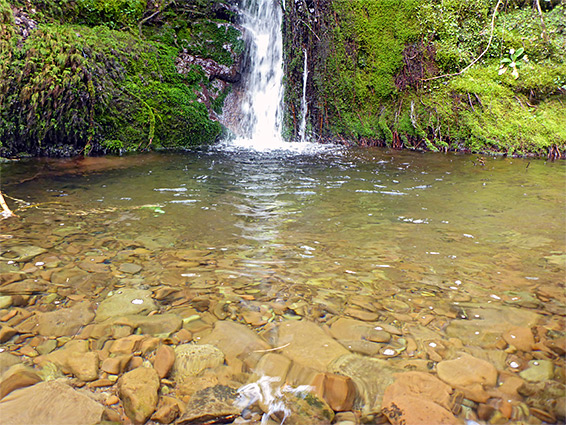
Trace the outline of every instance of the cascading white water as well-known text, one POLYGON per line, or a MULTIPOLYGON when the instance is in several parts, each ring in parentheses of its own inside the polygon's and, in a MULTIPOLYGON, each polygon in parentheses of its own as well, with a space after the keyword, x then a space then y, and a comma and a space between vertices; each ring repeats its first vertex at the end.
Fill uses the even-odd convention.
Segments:
POLYGON ((316 153, 330 148, 326 146, 306 141, 306 115, 307 111, 306 92, 306 82, 308 75, 307 64, 305 62, 302 110, 303 118, 300 142, 285 142, 281 134, 283 126, 283 43, 282 26, 283 16, 282 3, 278 0, 243 0, 242 8, 242 24, 245 30, 246 43, 249 51, 246 61, 242 86, 244 93, 239 95, 240 111, 240 122, 237 126, 239 137, 219 145, 223 150, 246 149, 261 151, 283 150, 287 152, 304 153, 316 153))
POLYGON ((247 69, 245 80, 246 93, 242 101, 241 107, 243 115, 242 131, 245 136, 236 141, 237 144, 250 144, 255 147, 276 147, 284 143, 281 136, 283 112, 283 65, 282 12, 280 3, 276 0, 245 0, 242 6, 243 10, 243 25, 246 35, 246 40, 249 50, 247 69))
POLYGON ((301 122, 299 132, 300 141, 304 143, 306 140, 306 120, 308 111, 308 107, 306 95, 308 78, 308 66, 307 51, 308 50, 304 49, 304 58, 303 81, 303 93, 301 103, 301 122))

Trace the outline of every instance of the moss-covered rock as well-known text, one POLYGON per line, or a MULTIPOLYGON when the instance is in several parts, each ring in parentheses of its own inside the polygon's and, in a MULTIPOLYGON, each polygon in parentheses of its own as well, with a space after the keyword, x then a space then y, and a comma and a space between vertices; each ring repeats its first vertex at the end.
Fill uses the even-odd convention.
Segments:
MULTIPOLYGON (((177 66, 180 54, 190 47, 202 60, 217 61, 224 65, 233 65, 242 50, 239 30, 229 22, 219 19, 213 8, 219 1, 206 2, 191 0, 182 3, 115 0, 110 1, 88 0, 45 2, 41 0, 31 0, 24 5, 10 4, 5 0, 0 0, 0 38, 2 45, 0 60, 0 96, 2 101, 0 135, 2 155, 13 155, 23 152, 38 155, 64 155, 130 151, 157 148, 183 147, 212 142, 221 134, 222 127, 214 118, 215 100, 224 94, 213 88, 214 83, 197 62, 179 73, 177 66), (34 29, 22 36, 19 15, 34 22, 34 29), (203 47, 201 28, 209 28, 206 39, 211 42, 203 47), (204 103, 202 91, 212 98, 204 103)), ((225 10, 217 8, 222 17, 225 10)))

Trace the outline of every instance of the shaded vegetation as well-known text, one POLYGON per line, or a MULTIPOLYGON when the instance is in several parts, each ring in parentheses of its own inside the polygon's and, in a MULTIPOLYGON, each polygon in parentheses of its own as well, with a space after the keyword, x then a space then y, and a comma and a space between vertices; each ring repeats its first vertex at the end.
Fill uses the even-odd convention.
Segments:
POLYGON ((303 49, 308 49, 310 79, 308 87, 309 109, 309 128, 316 139, 352 142, 362 145, 385 145, 397 148, 444 150, 495 151, 508 154, 564 155, 566 148, 565 108, 566 104, 566 6, 557 0, 542 2, 543 12, 540 17, 533 1, 397 0, 301 0, 286 2, 286 77, 293 83, 287 87, 286 100, 289 106, 286 121, 290 138, 297 135, 296 115, 300 109, 303 49), (499 72, 503 62, 509 66, 511 53, 522 48, 528 57, 516 67, 518 76, 499 72), (492 35, 491 21, 495 14, 495 22, 492 35), (458 74, 473 62, 471 69, 458 74))

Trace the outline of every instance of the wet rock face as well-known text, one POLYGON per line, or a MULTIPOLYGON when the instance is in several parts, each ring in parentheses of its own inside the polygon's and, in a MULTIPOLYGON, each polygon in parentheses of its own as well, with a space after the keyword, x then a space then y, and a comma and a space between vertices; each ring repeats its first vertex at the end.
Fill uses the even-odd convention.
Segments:
POLYGON ((229 83, 238 83, 241 79, 240 63, 238 62, 230 66, 220 64, 212 59, 200 58, 190 54, 185 49, 178 57, 176 64, 178 72, 182 74, 187 73, 191 70, 192 65, 200 66, 210 81, 217 79, 229 83))

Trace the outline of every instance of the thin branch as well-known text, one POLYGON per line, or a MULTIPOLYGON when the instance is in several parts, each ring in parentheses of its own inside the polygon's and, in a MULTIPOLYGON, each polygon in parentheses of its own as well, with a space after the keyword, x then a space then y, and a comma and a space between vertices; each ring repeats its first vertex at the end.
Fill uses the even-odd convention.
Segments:
POLYGON ((459 72, 451 74, 446 74, 429 78, 421 81, 428 81, 437 79, 447 77, 457 76, 462 74, 470 68, 480 60, 490 48, 492 43, 494 34, 495 20, 499 6, 502 4, 503 0, 498 0, 493 12, 491 23, 491 28, 489 41, 487 46, 481 54, 467 66, 459 72))
POLYGON ((545 23, 543 17, 543 13, 540 4, 540 2, 541 1, 537 0, 535 1, 540 18, 542 31, 541 37, 542 36, 544 42, 548 42, 548 37, 545 23))
POLYGON ((143 19, 138 23, 139 33, 140 38, 142 38, 142 25, 146 22, 150 20, 162 11, 160 10, 155 11, 153 14, 143 19))
POLYGON ((2 211, 0 214, 1 219, 5 219, 11 217, 17 217, 10 209, 5 201, 5 200, 0 190, 0 205, 2 209, 2 211))

